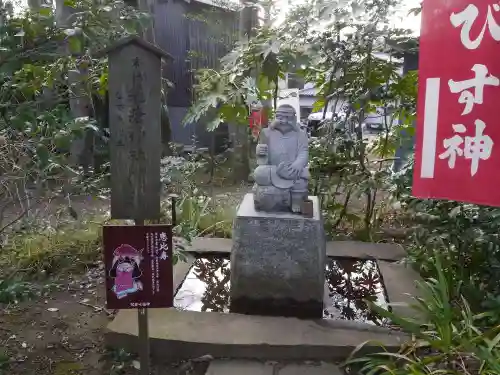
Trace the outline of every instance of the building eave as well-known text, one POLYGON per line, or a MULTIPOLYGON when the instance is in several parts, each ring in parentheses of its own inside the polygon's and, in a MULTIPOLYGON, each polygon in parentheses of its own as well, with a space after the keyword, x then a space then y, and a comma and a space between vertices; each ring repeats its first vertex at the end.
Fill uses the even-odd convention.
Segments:
POLYGON ((239 5, 239 2, 228 0, 182 0, 188 3, 197 3, 206 5, 225 10, 230 11, 236 11, 239 5))

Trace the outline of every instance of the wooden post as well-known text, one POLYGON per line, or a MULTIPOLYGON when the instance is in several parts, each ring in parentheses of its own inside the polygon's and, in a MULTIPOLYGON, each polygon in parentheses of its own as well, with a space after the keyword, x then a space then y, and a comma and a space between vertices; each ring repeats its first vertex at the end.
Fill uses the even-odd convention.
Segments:
POLYGON ((170 194, 171 204, 171 221, 172 227, 175 227, 177 224, 177 214, 176 207, 178 195, 176 194, 170 194))
POLYGON ((136 36, 132 36, 123 39, 100 53, 107 53, 109 60, 109 74, 108 79, 109 101, 111 181, 111 216, 115 219, 152 220, 160 218, 160 161, 162 152, 161 135, 161 58, 172 58, 167 53, 136 36))
MULTIPOLYGON (((140 365, 140 371, 141 375, 150 375, 150 349, 149 336, 148 313, 148 308, 138 308, 138 342, 140 365)), ((135 220, 135 225, 144 225, 144 220, 135 220)))
MULTIPOLYGON (((161 58, 172 58, 165 52, 137 36, 132 36, 123 39, 96 55, 108 54, 109 71, 108 78, 109 101, 111 173, 111 218, 116 219, 134 219, 136 225, 144 225, 144 221, 160 219, 160 195, 161 191, 160 166, 162 150, 161 133, 161 58)), ((146 308, 138 308, 138 333, 141 375, 150 375, 150 354, 148 326, 148 312, 146 308)))

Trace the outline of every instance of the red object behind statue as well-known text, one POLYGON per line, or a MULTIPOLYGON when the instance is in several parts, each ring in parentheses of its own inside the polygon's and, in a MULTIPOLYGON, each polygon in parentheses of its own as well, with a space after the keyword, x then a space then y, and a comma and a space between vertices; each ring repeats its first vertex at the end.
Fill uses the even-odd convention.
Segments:
POLYGON ((267 116, 266 112, 264 108, 262 108, 252 109, 249 118, 249 126, 251 130, 252 134, 255 139, 258 139, 260 132, 262 128, 267 126, 267 116))

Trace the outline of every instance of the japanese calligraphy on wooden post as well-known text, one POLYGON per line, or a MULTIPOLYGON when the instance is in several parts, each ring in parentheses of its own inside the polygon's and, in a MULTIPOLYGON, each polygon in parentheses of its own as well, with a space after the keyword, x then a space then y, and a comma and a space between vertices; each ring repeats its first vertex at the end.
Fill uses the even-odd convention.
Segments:
POLYGON ((173 274, 172 251, 172 229, 170 225, 151 225, 149 226, 104 226, 103 231, 104 257, 106 276, 106 304, 109 309, 164 308, 173 306, 173 274))
POLYGON ((136 36, 129 36, 96 55, 108 54, 109 62, 108 78, 111 175, 111 217, 115 219, 134 219, 136 226, 105 226, 103 231, 104 255, 108 275, 106 279, 107 297, 107 307, 114 309, 138 309, 138 335, 141 366, 141 374, 150 375, 149 356, 148 308, 173 306, 172 234, 170 226, 144 226, 144 220, 160 219, 160 208, 161 118, 161 58, 172 58, 160 49, 136 36))
POLYGON ((500 168, 500 130, 498 110, 498 98, 500 94, 500 60, 497 55, 500 39, 500 3, 492 0, 425 0, 423 4, 420 46, 418 116, 413 193, 416 197, 445 199, 500 206, 500 168))
POLYGON ((161 50, 137 37, 133 36, 123 39, 100 54, 108 53, 109 59, 109 71, 108 78, 109 100, 111 180, 112 191, 111 200, 111 216, 115 219, 133 219, 137 220, 158 219, 160 215, 160 164, 162 148, 161 135, 161 58, 171 57, 161 50))

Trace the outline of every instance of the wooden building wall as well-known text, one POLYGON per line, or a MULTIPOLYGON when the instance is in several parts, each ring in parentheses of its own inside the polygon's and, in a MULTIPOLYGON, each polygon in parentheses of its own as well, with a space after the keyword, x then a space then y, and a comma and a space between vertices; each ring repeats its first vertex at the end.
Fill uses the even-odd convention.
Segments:
POLYGON ((418 52, 410 53, 412 52, 408 52, 404 54, 403 74, 405 74, 411 71, 415 71, 418 70, 419 56, 418 52))
MULTIPOLYGON (((181 122, 193 100, 193 87, 195 76, 195 70, 203 68, 218 68, 220 64, 220 59, 230 51, 237 39, 238 25, 238 13, 215 7, 192 0, 188 2, 184 0, 159 0, 155 7, 155 23, 156 41, 159 46, 173 56, 173 60, 167 67, 166 77, 175 86, 168 91, 168 102, 173 141, 178 143, 191 144, 194 138, 203 146, 207 147, 214 143, 213 134, 208 134, 205 129, 205 124, 190 124, 184 127, 181 122)), ((216 133, 225 135, 224 126, 216 133)))

